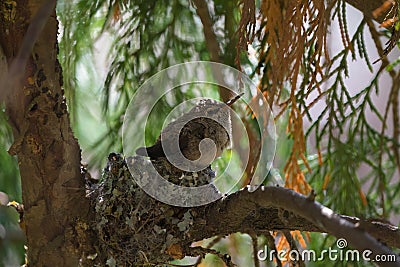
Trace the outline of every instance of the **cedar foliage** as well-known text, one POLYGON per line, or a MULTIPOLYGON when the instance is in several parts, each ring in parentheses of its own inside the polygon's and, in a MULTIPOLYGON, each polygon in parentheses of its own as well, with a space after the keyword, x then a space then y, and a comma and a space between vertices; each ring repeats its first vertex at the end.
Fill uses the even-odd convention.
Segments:
MULTIPOLYGON (((265 0, 258 3, 250 0, 232 1, 213 0, 207 3, 208 13, 212 22, 211 28, 205 29, 197 9, 200 1, 186 2, 177 0, 169 1, 134 1, 105 0, 85 1, 59 1, 58 13, 63 29, 60 50, 60 58, 64 71, 64 85, 73 122, 77 123, 77 117, 82 104, 76 93, 80 86, 77 82, 78 62, 88 62, 87 57, 94 54, 92 45, 103 32, 113 36, 113 48, 109 57, 111 62, 103 88, 102 109, 108 129, 89 149, 92 156, 90 164, 93 168, 99 168, 110 150, 118 151, 122 150, 120 134, 122 125, 121 117, 136 89, 147 79, 158 71, 174 64, 194 60, 217 60, 245 71, 258 81, 259 87, 274 110, 277 123, 283 118, 288 121, 284 126, 291 142, 286 143, 290 152, 281 171, 285 177, 285 186, 305 194, 315 190, 319 201, 340 213, 364 217, 381 217, 385 219, 400 212, 393 206, 399 199, 400 183, 394 184, 394 178, 400 169, 399 140, 400 133, 399 110, 400 72, 397 65, 400 60, 389 62, 386 56, 397 44, 399 35, 398 4, 394 1, 387 1, 370 16, 366 15, 360 20, 354 33, 350 33, 347 14, 348 6, 345 0, 318 1, 314 0, 265 0), (350 60, 362 60, 374 76, 367 86, 358 88, 356 94, 346 86, 350 60), (343 47, 337 54, 330 54, 328 44, 329 31, 332 23, 338 23, 343 47), (392 82, 384 110, 378 107, 374 100, 381 90, 379 81, 386 73, 392 82), (371 38, 381 58, 374 67, 365 42, 365 38, 371 38), (217 42, 217 51, 210 51, 210 40, 202 32, 213 31, 217 42), (249 45, 256 50, 257 62, 253 63, 246 52, 249 45), (316 118, 312 117, 313 108, 320 102, 326 103, 316 118), (376 128, 368 117, 372 113, 380 122, 382 127, 376 128), (373 16, 384 17, 380 30, 372 20, 373 16), (310 138, 315 138, 317 146, 314 150, 306 146, 310 138), (360 177, 358 170, 362 166, 368 166, 369 173, 360 177), (312 122, 310 127, 304 128, 304 121, 312 122), (385 47, 383 35, 389 40, 385 47), (394 126, 388 130, 389 122, 394 126)), ((302 245, 308 236, 294 233, 302 245)), ((281 238, 280 247, 288 246, 281 238)))
MULTIPOLYGON (((325 2, 308 0, 296 1, 281 0, 263 1, 257 7, 254 1, 244 0, 233 5, 217 0, 209 3, 209 15, 213 24, 211 29, 203 29, 199 21, 195 3, 176 1, 163 2, 119 1, 77 1, 76 5, 65 2, 59 6, 61 22, 65 27, 61 44, 62 52, 72 57, 60 56, 64 66, 66 90, 73 115, 80 99, 74 99, 76 63, 85 53, 90 53, 90 45, 104 31, 115 37, 110 57, 111 62, 110 69, 104 84, 103 110, 108 126, 108 131, 92 145, 92 164, 99 166, 110 149, 121 150, 120 136, 121 118, 130 98, 141 84, 154 73, 170 65, 191 60, 209 60, 213 52, 207 51, 207 41, 202 33, 208 30, 215 31, 221 62, 232 65, 240 69, 251 69, 251 77, 259 77, 259 87, 273 108, 277 121, 282 116, 287 117, 287 133, 292 141, 288 158, 283 169, 286 186, 304 194, 310 193, 311 188, 326 195, 319 200, 340 212, 366 216, 389 216, 388 209, 396 198, 400 186, 390 186, 400 163, 398 144, 400 132, 398 98, 399 98, 397 62, 389 63, 385 56, 375 65, 380 67, 375 71, 368 54, 364 38, 371 36, 378 53, 383 56, 388 53, 383 44, 382 33, 389 37, 397 33, 398 23, 387 24, 397 20, 398 4, 378 6, 373 16, 378 17, 384 15, 383 30, 379 30, 370 17, 366 15, 360 20, 355 32, 351 34, 348 29, 346 1, 338 0, 325 2), (353 94, 346 84, 351 60, 362 60, 374 76, 367 87, 357 89, 357 93, 353 94), (379 79, 385 73, 389 74, 392 84, 385 111, 380 111, 373 99, 380 92, 379 79), (343 47, 337 54, 329 54, 327 41, 330 27, 332 23, 338 23, 343 47), (246 51, 249 44, 257 50, 258 64, 251 64, 246 51), (313 107, 320 102, 326 103, 316 119, 312 118, 313 107), (372 125, 368 118, 370 112, 382 122, 380 130, 372 125), (356 169, 366 165, 371 172, 360 178, 356 169), (307 147, 308 138, 316 138, 316 146, 314 150, 307 147), (366 183, 370 185, 366 193, 361 186, 366 183), (228 56, 233 45, 236 49, 234 55, 228 56), (311 126, 305 130, 304 121, 311 122, 311 126), (390 119, 393 127, 390 133, 387 128, 390 119), (109 97, 112 93, 117 94, 115 102, 109 97)), ((397 41, 391 38, 390 46, 397 41)))

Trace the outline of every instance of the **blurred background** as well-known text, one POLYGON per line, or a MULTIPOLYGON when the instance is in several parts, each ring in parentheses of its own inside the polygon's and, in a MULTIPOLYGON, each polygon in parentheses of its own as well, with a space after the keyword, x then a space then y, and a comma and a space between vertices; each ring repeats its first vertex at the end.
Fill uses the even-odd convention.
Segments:
MULTIPOLYGON (((64 86, 73 130, 82 149, 82 156, 93 177, 100 178, 108 153, 122 151, 121 135, 122 119, 129 101, 143 82, 157 72, 174 64, 196 60, 211 60, 203 30, 203 22, 193 3, 179 0, 167 1, 103 1, 65 0, 56 2, 59 21, 60 62, 63 68, 64 86)), ((388 147, 381 155, 380 132, 392 82, 387 71, 377 74, 382 64, 370 64, 379 57, 368 28, 363 21, 362 13, 342 1, 338 1, 338 10, 333 13, 326 44, 333 63, 331 69, 339 69, 321 84, 322 90, 328 93, 314 104, 314 99, 319 96, 316 89, 304 98, 305 106, 311 106, 303 124, 307 147, 306 160, 295 159, 304 175, 304 181, 298 181, 315 189, 318 201, 339 213, 364 218, 380 218, 395 225, 400 224, 400 193, 399 178, 393 154, 388 147), (344 107, 343 118, 338 119, 337 125, 330 125, 331 116, 322 113, 328 105, 332 92, 342 90, 347 94, 338 97, 344 107), (365 54, 347 50, 343 42, 343 22, 353 47, 363 47, 365 54), (364 105, 357 114, 344 104, 353 101, 355 106, 364 105), (329 123, 329 132, 320 130, 329 123)), ((7 152, 13 141, 2 106, 0 114, 0 231, 0 266, 21 266, 24 262, 24 237, 19 222, 18 204, 23 203, 17 159, 10 156, 7 152)), ((206 2, 217 40, 220 45, 222 62, 238 68, 238 62, 243 70, 263 91, 268 92, 268 75, 259 70, 266 47, 261 33, 237 55, 238 29, 241 17, 241 2, 214 0, 206 2)), ((291 177, 287 167, 294 147, 293 133, 289 130, 290 109, 282 112, 276 122, 278 136, 277 149, 273 169, 269 175, 286 182, 291 177)), ((252 240, 248 235, 237 233, 222 239, 212 247, 219 251, 228 252, 239 266, 253 266, 252 240)), ((313 249, 317 251, 336 246, 336 238, 325 234, 296 232, 292 234, 300 249, 313 249)), ((372 266, 364 262, 308 262, 307 266, 372 266)), ((257 29, 262 31, 265 22, 260 1, 256 1, 257 29)), ((272 233, 277 248, 289 251, 289 246, 280 233, 272 233)), ((224 266, 223 262, 215 256, 209 254, 201 266, 224 266)), ((392 68, 398 71, 399 52, 397 48, 388 56, 392 68)), ((288 81, 282 85, 280 96, 283 100, 290 94, 291 86, 288 81)), ((394 128, 392 115, 388 114, 386 133, 392 133, 394 128)), ((384 41, 390 36, 389 31, 374 24, 384 41)), ((261 250, 268 242, 268 236, 258 236, 258 243, 261 250)), ((160 132, 150 132, 148 138, 152 141, 160 132)), ((261 262, 259 266, 275 266, 273 262, 261 262)), ((212 240, 204 240, 197 243, 204 246, 212 240)), ((175 264, 194 262, 192 258, 175 264)), ((305 70, 300 76, 307 79, 305 70)), ((275 112, 280 113, 279 107, 275 112)))

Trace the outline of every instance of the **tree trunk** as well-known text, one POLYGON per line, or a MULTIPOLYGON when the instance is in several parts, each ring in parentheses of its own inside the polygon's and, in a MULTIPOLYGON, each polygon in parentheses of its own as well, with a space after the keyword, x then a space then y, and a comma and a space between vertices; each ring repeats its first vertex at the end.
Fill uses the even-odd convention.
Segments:
POLYGON ((80 255, 75 239, 76 222, 84 223, 88 214, 89 204, 85 197, 84 180, 80 168, 81 155, 79 146, 71 131, 65 98, 63 97, 61 68, 57 59, 58 50, 57 41, 58 26, 55 11, 55 1, 28 0, 6 1, 1 4, 0 33, 0 44, 3 50, 10 70, 6 82, 2 82, 2 95, 1 101, 5 101, 7 114, 12 127, 15 141, 10 150, 11 154, 17 155, 22 179, 22 194, 25 211, 24 218, 26 229, 28 252, 28 261, 30 266, 77 266, 80 255), (43 29, 37 37, 37 41, 28 38, 24 39, 30 22, 34 29, 33 17, 42 6, 51 11, 51 15, 40 18, 47 21, 43 29), (23 56, 18 53, 20 49, 24 50, 29 43, 34 45, 32 51, 20 51, 26 54, 26 68, 23 56), (16 76, 12 69, 12 64, 19 72, 16 76))
MULTIPOLYGON (((93 236, 85 236, 90 216, 89 201, 85 198, 84 179, 80 169, 81 154, 79 146, 71 131, 66 103, 63 96, 61 68, 57 59, 58 50, 57 43, 57 19, 55 13, 55 0, 16 0, 14 1, 0 1, 0 45, 6 58, 10 71, 5 80, 0 82, 0 101, 5 101, 7 114, 12 127, 15 141, 9 152, 18 156, 22 180, 23 203, 25 208, 24 219, 26 227, 25 231, 27 238, 29 266, 77 266, 85 248, 81 246, 89 243, 93 236), (34 26, 35 15, 40 8, 50 4, 51 15, 41 17, 47 21, 39 35, 26 36, 29 24, 34 26), (34 49, 25 49, 31 45, 34 49)), ((206 236, 206 229, 213 230, 205 224, 220 217, 221 205, 235 219, 240 219, 240 215, 244 216, 250 204, 256 211, 261 204, 268 206, 262 191, 251 195, 244 191, 229 198, 223 202, 213 203, 209 209, 215 207, 212 218, 204 217, 199 219, 199 223, 194 224, 192 238, 196 233, 206 236), (250 199, 258 196, 258 206, 250 199), (245 203, 241 206, 235 205, 236 201, 245 203)), ((384 0, 377 1, 346 1, 364 12, 367 17, 371 17, 371 11, 380 6, 384 0)), ((238 220, 240 229, 233 228, 225 229, 227 233, 242 230, 243 224, 238 220)), ((312 225, 304 230, 319 230, 318 226, 312 225)), ((263 229, 269 229, 268 226, 261 225, 263 229)), ((194 240, 183 240, 188 244, 194 240)), ((224 220, 228 222, 226 214, 224 220)), ((223 225, 217 220, 218 225, 223 225)), ((400 234, 396 228, 396 234, 400 234)), ((1 74, 6 71, 2 69, 1 74)))

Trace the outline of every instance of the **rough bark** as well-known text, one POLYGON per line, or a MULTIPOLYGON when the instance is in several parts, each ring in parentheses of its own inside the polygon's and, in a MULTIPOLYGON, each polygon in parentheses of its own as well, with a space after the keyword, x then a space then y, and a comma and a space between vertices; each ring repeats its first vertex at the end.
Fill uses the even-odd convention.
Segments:
MULTIPOLYGON (((89 212, 89 205, 84 193, 84 182, 80 169, 80 151, 79 146, 70 129, 67 109, 61 87, 62 82, 61 69, 57 60, 57 22, 54 9, 38 39, 29 40, 34 49, 22 49, 28 57, 26 62, 17 57, 24 43, 28 44, 24 40, 29 24, 39 8, 45 3, 54 1, 32 0, 18 0, 16 1, 2 1, 0 5, 0 43, 9 66, 16 62, 19 67, 21 81, 13 76, 7 76, 8 83, 1 82, 0 101, 5 101, 6 109, 13 131, 15 142, 9 152, 18 156, 22 180, 23 194, 29 262, 30 266, 77 266, 81 253, 75 238, 79 237, 80 245, 91 242, 84 232, 89 212)), ((249 193, 241 192, 227 199, 223 202, 200 208, 195 212, 201 216, 193 218, 195 222, 190 230, 191 238, 182 240, 183 244, 188 245, 195 239, 236 232, 256 229, 260 235, 263 231, 285 229, 291 230, 324 231, 322 226, 302 218, 297 212, 284 213, 280 211, 281 206, 275 207, 268 199, 278 200, 279 195, 275 198, 266 198, 264 192, 249 193)), ((359 222, 363 229, 370 232, 372 236, 382 239, 390 245, 399 246, 398 241, 399 229, 391 226, 368 222, 361 222, 356 218, 345 218, 352 222, 359 222)), ((372 11, 381 6, 384 0, 374 1, 348 1, 346 1, 372 18, 372 11)), ((359 231, 358 225, 347 225, 348 229, 359 231)), ((200 1, 195 1, 200 11, 202 6, 200 1)), ((281 189, 270 189, 271 193, 275 192, 281 189)), ((318 208, 314 202, 310 200, 311 204, 318 208)), ((217 53, 214 60, 219 59, 217 53)), ((381 22, 383 18, 376 18, 381 22)), ((212 46, 212 50, 219 50, 212 46)))
POLYGON ((18 157, 22 183, 22 194, 25 211, 24 216, 26 230, 29 266, 77 266, 80 255, 75 243, 73 233, 77 221, 84 222, 88 212, 88 202, 85 197, 84 182, 80 169, 81 154, 77 140, 73 136, 69 122, 67 108, 61 87, 62 83, 61 69, 57 57, 58 52, 57 39, 58 26, 55 11, 55 1, 25 0, 20 0, 7 4, 3 2, 1 6, 0 41, 6 57, 10 71, 6 81, 2 83, 2 97, 1 101, 5 100, 7 114, 11 124, 15 141, 9 152, 18 157), (50 4, 51 15, 40 18, 48 22, 41 30, 40 23, 36 24, 38 17, 33 17, 41 7, 50 4), (25 38, 30 33, 41 32, 35 40, 25 38), (33 49, 28 51, 21 50, 34 44, 33 49), (16 69, 20 73, 12 73, 16 69), (28 31, 30 21, 31 25, 28 31))

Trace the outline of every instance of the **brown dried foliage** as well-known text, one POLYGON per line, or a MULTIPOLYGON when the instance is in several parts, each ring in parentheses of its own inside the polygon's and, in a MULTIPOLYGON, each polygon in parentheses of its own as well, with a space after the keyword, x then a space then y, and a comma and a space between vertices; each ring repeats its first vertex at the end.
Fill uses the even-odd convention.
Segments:
POLYGON ((262 46, 257 70, 262 76, 263 87, 261 89, 271 105, 278 103, 280 110, 278 116, 286 110, 290 110, 289 117, 288 133, 294 140, 293 150, 285 168, 286 176, 286 186, 304 194, 309 193, 310 187, 305 180, 303 172, 297 160, 302 159, 307 167, 305 138, 303 128, 303 122, 301 106, 297 102, 298 89, 303 90, 302 94, 307 96, 316 89, 321 95, 320 82, 323 75, 321 66, 323 59, 330 60, 326 48, 326 38, 328 22, 326 18, 329 14, 323 1, 307 1, 270 0, 261 2, 261 28, 257 34, 262 46), (288 81, 290 85, 290 96, 286 99, 281 99, 281 93, 288 81), (300 81, 299 77, 306 69, 309 74, 306 81, 300 81), (308 59, 303 55, 309 54, 308 59))
MULTIPOLYGON (((284 169, 286 177, 286 186, 306 195, 310 192, 310 187, 305 178, 304 173, 312 171, 307 162, 306 153, 305 134, 303 128, 303 117, 314 104, 323 98, 327 91, 321 90, 321 84, 331 77, 328 72, 332 64, 327 49, 327 41, 328 27, 332 18, 336 16, 338 20, 342 43, 345 54, 350 53, 355 57, 354 37, 350 38, 347 27, 346 1, 342 0, 323 1, 313 0, 299 0, 295 1, 283 0, 265 0, 261 2, 260 27, 256 35, 260 43, 259 54, 259 63, 256 69, 257 73, 261 76, 260 87, 271 106, 278 106, 277 118, 287 112, 289 119, 287 130, 287 134, 293 139, 294 143, 291 154, 284 169), (288 94, 283 94, 285 87, 289 90, 288 94), (309 99, 312 92, 313 99, 309 99), (301 162, 305 167, 300 166, 301 162)), ((355 2, 350 3, 364 13, 364 20, 367 24, 379 54, 384 56, 375 62, 382 60, 381 72, 389 63, 385 57, 397 43, 400 35, 394 26, 397 20, 397 1, 386 1, 379 7, 369 8, 360 6, 355 2), (371 18, 383 17, 381 27, 393 29, 391 37, 385 49, 382 48, 381 41, 375 27, 372 23, 371 18)), ((389 106, 393 106, 394 128, 393 136, 398 140, 400 133, 398 125, 398 104, 392 99, 398 99, 398 90, 393 89, 388 104, 384 119, 385 125, 389 106)), ((397 163, 400 167, 399 152, 394 151, 397 163)), ((395 73, 392 71, 388 72, 392 77, 396 88, 395 73)), ((323 161, 320 153, 319 164, 323 161)), ((348 66, 342 66, 345 70, 348 66)))
POLYGON ((242 50, 247 51, 247 45, 253 42, 255 35, 256 27, 255 4, 255 0, 241 0, 240 3, 242 5, 240 22, 239 23, 239 27, 236 33, 238 34, 238 43, 236 47, 237 51, 236 60, 235 58, 235 63, 240 69, 240 51, 242 50))

